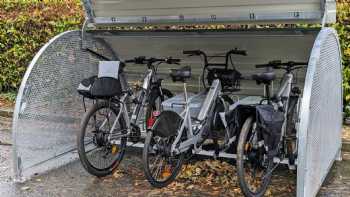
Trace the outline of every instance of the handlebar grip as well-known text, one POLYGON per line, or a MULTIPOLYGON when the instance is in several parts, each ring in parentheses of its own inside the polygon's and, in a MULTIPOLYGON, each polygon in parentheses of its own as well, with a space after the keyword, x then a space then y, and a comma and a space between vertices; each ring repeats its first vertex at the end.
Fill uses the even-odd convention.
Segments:
POLYGON ((295 65, 306 66, 310 63, 308 62, 294 62, 295 65))
POLYGON ((260 65, 255 65, 256 68, 262 68, 271 67, 271 65, 269 64, 258 64, 260 65))
POLYGON ((247 55, 247 51, 246 50, 242 50, 234 49, 232 50, 228 52, 227 51, 227 55, 233 54, 238 55, 248 56, 247 55))
POLYGON ((165 59, 165 62, 168 64, 177 64, 181 62, 181 59, 177 59, 169 58, 170 59, 165 59))
POLYGON ((234 54, 240 55, 247 56, 247 51, 243 50, 235 50, 235 53, 234 54))
POLYGON ((180 63, 181 61, 181 59, 171 59, 171 62, 174 63, 180 63))
POLYGON ((200 55, 201 53, 201 51, 199 50, 185 50, 184 49, 183 54, 188 55, 200 55))
POLYGON ((239 50, 239 52, 238 50, 236 54, 240 55, 247 56, 247 52, 244 50, 239 50))
POLYGON ((128 63, 134 63, 136 61, 133 59, 131 60, 126 60, 123 62, 128 63))

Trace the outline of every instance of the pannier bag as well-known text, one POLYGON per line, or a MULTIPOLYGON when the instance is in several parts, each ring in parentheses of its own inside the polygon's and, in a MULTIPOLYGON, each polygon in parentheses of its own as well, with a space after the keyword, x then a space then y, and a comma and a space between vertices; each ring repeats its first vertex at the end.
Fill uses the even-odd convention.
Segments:
POLYGON ((98 76, 94 76, 83 80, 78 87, 78 92, 85 97, 93 99, 107 99, 116 96, 120 95, 122 92, 122 88, 119 77, 119 69, 120 61, 101 61, 99 64, 98 76))
POLYGON ((82 80, 82 81, 79 85, 77 89, 78 93, 87 98, 93 99, 94 98, 92 94, 91 95, 91 90, 92 86, 96 80, 97 78, 97 76, 93 76, 88 78, 82 80))
POLYGON ((227 123, 226 123, 230 130, 232 136, 238 136, 246 119, 253 114, 255 114, 255 110, 257 110, 253 107, 255 106, 249 105, 233 104, 236 105, 233 109, 225 113, 225 119, 227 123))
POLYGON ((208 69, 207 79, 210 86, 215 79, 219 79, 222 85, 222 89, 229 89, 232 91, 236 91, 240 89, 240 80, 242 76, 242 74, 238 71, 234 69, 213 68, 212 68, 208 69))
POLYGON ((272 157, 275 156, 278 152, 278 145, 280 141, 281 134, 282 128, 284 121, 284 115, 283 113, 279 111, 274 109, 275 108, 271 105, 258 105, 257 107, 256 105, 256 110, 257 128, 262 132, 265 143, 268 147, 268 155, 272 157))
POLYGON ((176 112, 172 111, 163 111, 158 117, 152 129, 154 135, 157 136, 163 137, 167 137, 171 136, 176 135, 179 128, 181 126, 182 120, 181 116, 179 116, 176 112))

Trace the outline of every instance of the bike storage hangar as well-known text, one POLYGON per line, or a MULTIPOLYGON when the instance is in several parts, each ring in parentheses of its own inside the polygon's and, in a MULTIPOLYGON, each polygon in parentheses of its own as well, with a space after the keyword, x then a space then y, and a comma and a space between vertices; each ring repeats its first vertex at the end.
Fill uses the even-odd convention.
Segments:
MULTIPOLYGON (((149 57, 163 57, 170 56, 182 59, 181 65, 191 65, 193 76, 188 86, 190 92, 197 92, 200 88, 199 78, 202 64, 200 59, 182 55, 183 50, 201 49, 213 54, 236 48, 246 50, 248 56, 235 56, 234 61, 237 69, 248 76, 260 70, 253 66, 273 60, 310 62, 306 69, 298 71, 297 80, 302 92, 298 122, 297 196, 315 196, 333 164, 335 160, 340 159, 342 119, 342 74, 341 53, 337 34, 334 29, 325 27, 327 23, 336 22, 336 4, 334 0, 268 0, 264 1, 252 0, 219 0, 215 1, 191 0, 131 0, 125 1, 103 0, 82 0, 86 13, 86 21, 81 31, 71 31, 65 32, 51 39, 36 55, 29 66, 23 80, 17 97, 13 122, 13 145, 14 174, 16 181, 25 180, 36 174, 64 165, 77 159, 76 144, 76 135, 84 109, 81 96, 75 91, 82 79, 96 74, 100 58, 86 49, 91 50, 110 59, 121 60, 142 55, 149 57), (137 26, 224 24, 322 24, 322 28, 314 29, 288 28, 278 29, 204 30, 118 31, 116 27, 129 25, 137 26)), ((263 88, 251 80, 242 80, 241 91, 237 93, 237 100, 247 96, 264 94, 263 88)), ((181 85, 172 83, 168 76, 170 66, 166 65, 158 69, 164 80, 163 84, 173 91, 181 91, 181 85)), ((145 67, 135 66, 126 67, 129 82, 134 81, 143 76, 145 67)), ((283 73, 278 71, 279 77, 283 73)))

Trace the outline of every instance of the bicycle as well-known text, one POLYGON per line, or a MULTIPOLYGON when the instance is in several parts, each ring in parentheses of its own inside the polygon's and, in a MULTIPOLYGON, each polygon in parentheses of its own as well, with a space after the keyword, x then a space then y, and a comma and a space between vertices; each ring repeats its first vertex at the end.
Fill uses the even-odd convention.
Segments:
POLYGON ((95 101, 91 107, 83 116, 80 130, 77 136, 77 142, 79 158, 83 166, 89 173, 98 177, 103 177, 112 174, 122 160, 126 149, 128 139, 133 143, 140 141, 141 136, 141 132, 138 125, 140 112, 147 102, 147 106, 146 121, 152 117, 152 111, 162 110, 156 104, 157 100, 163 101, 173 95, 169 90, 162 88, 161 84, 162 80, 157 77, 157 69, 159 65, 163 63, 172 64, 179 64, 180 60, 171 58, 160 59, 154 58, 137 57, 130 60, 126 60, 125 63, 143 64, 147 64, 147 70, 143 82, 141 92, 137 99, 134 95, 132 90, 128 88, 124 73, 125 64, 119 61, 118 79, 107 77, 98 78, 95 76, 85 80, 86 85, 90 84, 92 91, 78 92, 95 101), (135 105, 136 105, 130 118, 127 106, 129 103, 129 97, 135 105), (91 92, 95 89, 95 95, 91 92), (95 88, 95 84, 100 85, 95 88))
POLYGON ((232 59, 232 55, 238 55, 247 56, 247 52, 244 50, 233 49, 222 55, 208 55, 204 52, 200 50, 183 51, 184 54, 191 56, 202 56, 204 64, 202 71, 201 79, 204 89, 208 89, 211 85, 214 79, 220 79, 222 87, 222 92, 235 92, 240 90, 240 85, 239 80, 232 80, 232 78, 239 79, 243 76, 235 67, 234 63, 232 59), (208 60, 212 58, 223 58, 225 59, 224 63, 212 63, 208 60), (232 68, 228 68, 230 64, 232 68))
MULTIPOLYGON (((191 68, 187 66, 180 69, 172 69, 170 75, 174 82, 183 82, 184 87, 184 102, 180 103, 172 103, 175 105, 181 105, 185 108, 183 112, 179 114, 173 111, 166 111, 161 112, 151 130, 147 131, 143 152, 143 164, 145 176, 152 186, 159 188, 167 186, 174 180, 181 169, 186 154, 195 154, 201 152, 204 141, 210 137, 215 117, 218 113, 213 112, 217 109, 218 103, 223 103, 222 92, 222 85, 220 77, 216 76, 212 81, 202 106, 197 117, 192 117, 190 105, 191 100, 188 97, 186 81, 191 77, 191 68)), ((220 151, 229 148, 235 138, 230 136, 225 126, 225 143, 217 148, 215 154, 219 154, 220 151)), ((184 54, 191 55, 200 55, 204 57, 205 66, 210 65, 207 60, 207 56, 203 51, 196 50, 194 51, 184 51, 184 54)), ((233 50, 227 53, 242 55, 243 51, 233 50)), ((231 78, 234 83, 240 78, 231 78)), ((222 64, 214 66, 224 66, 222 64)))
POLYGON ((284 63, 280 61, 274 61, 261 65, 256 65, 257 68, 267 68, 266 72, 251 76, 259 84, 265 84, 266 97, 259 104, 246 107, 250 112, 241 129, 238 141, 237 152, 237 173, 240 186, 244 195, 251 197, 259 197, 264 195, 271 180, 272 174, 282 160, 287 159, 289 165, 294 165, 297 155, 296 132, 296 125, 298 118, 299 103, 301 91, 293 82, 294 76, 293 71, 303 68, 309 63, 305 62, 294 62, 292 61, 284 63), (276 94, 271 98, 271 84, 277 77, 272 69, 284 69, 285 73, 281 81, 280 86, 276 94), (276 166, 274 163, 274 158, 278 158, 276 166))

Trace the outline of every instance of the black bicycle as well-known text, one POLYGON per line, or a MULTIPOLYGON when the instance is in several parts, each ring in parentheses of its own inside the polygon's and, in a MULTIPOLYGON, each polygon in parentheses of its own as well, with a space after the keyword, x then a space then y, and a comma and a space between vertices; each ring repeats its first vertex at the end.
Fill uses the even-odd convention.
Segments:
POLYGON ((254 197, 259 197, 264 195, 271 180, 272 174, 281 161, 287 160, 289 165, 295 165, 295 159, 297 156, 296 131, 296 123, 298 120, 298 105, 300 98, 301 91, 293 82, 294 76, 293 71, 303 68, 309 63, 305 62, 288 62, 284 63, 280 61, 273 61, 266 64, 255 66, 258 68, 267 68, 266 72, 261 73, 251 76, 259 84, 264 84, 266 89, 266 97, 258 105, 243 106, 248 118, 245 120, 240 132, 237 150, 237 173, 240 186, 245 196, 254 197), (280 87, 275 95, 271 96, 270 91, 271 82, 275 80, 276 76, 273 69, 282 69, 286 71, 280 83, 280 87), (274 165, 274 160, 278 163, 274 165))
POLYGON ((162 79, 157 77, 157 69, 159 65, 163 63, 170 64, 179 64, 180 60, 171 58, 171 57, 162 59, 154 58, 137 57, 124 62, 127 64, 146 64, 147 68, 141 91, 137 99, 128 85, 124 74, 125 63, 119 62, 119 72, 116 78, 108 77, 92 77, 81 82, 91 89, 82 89, 77 90, 84 96, 94 100, 94 104, 89 108, 82 118, 81 127, 77 137, 77 143, 79 156, 82 164, 87 171, 91 174, 100 177, 110 175, 118 166, 123 158, 128 141, 136 144, 141 138, 141 130, 138 124, 140 112, 146 106, 146 123, 152 116, 152 112, 161 109, 157 102, 161 102, 174 95, 168 90, 161 87, 162 79), (132 115, 129 117, 128 105, 130 104, 129 99, 135 106, 132 115))

